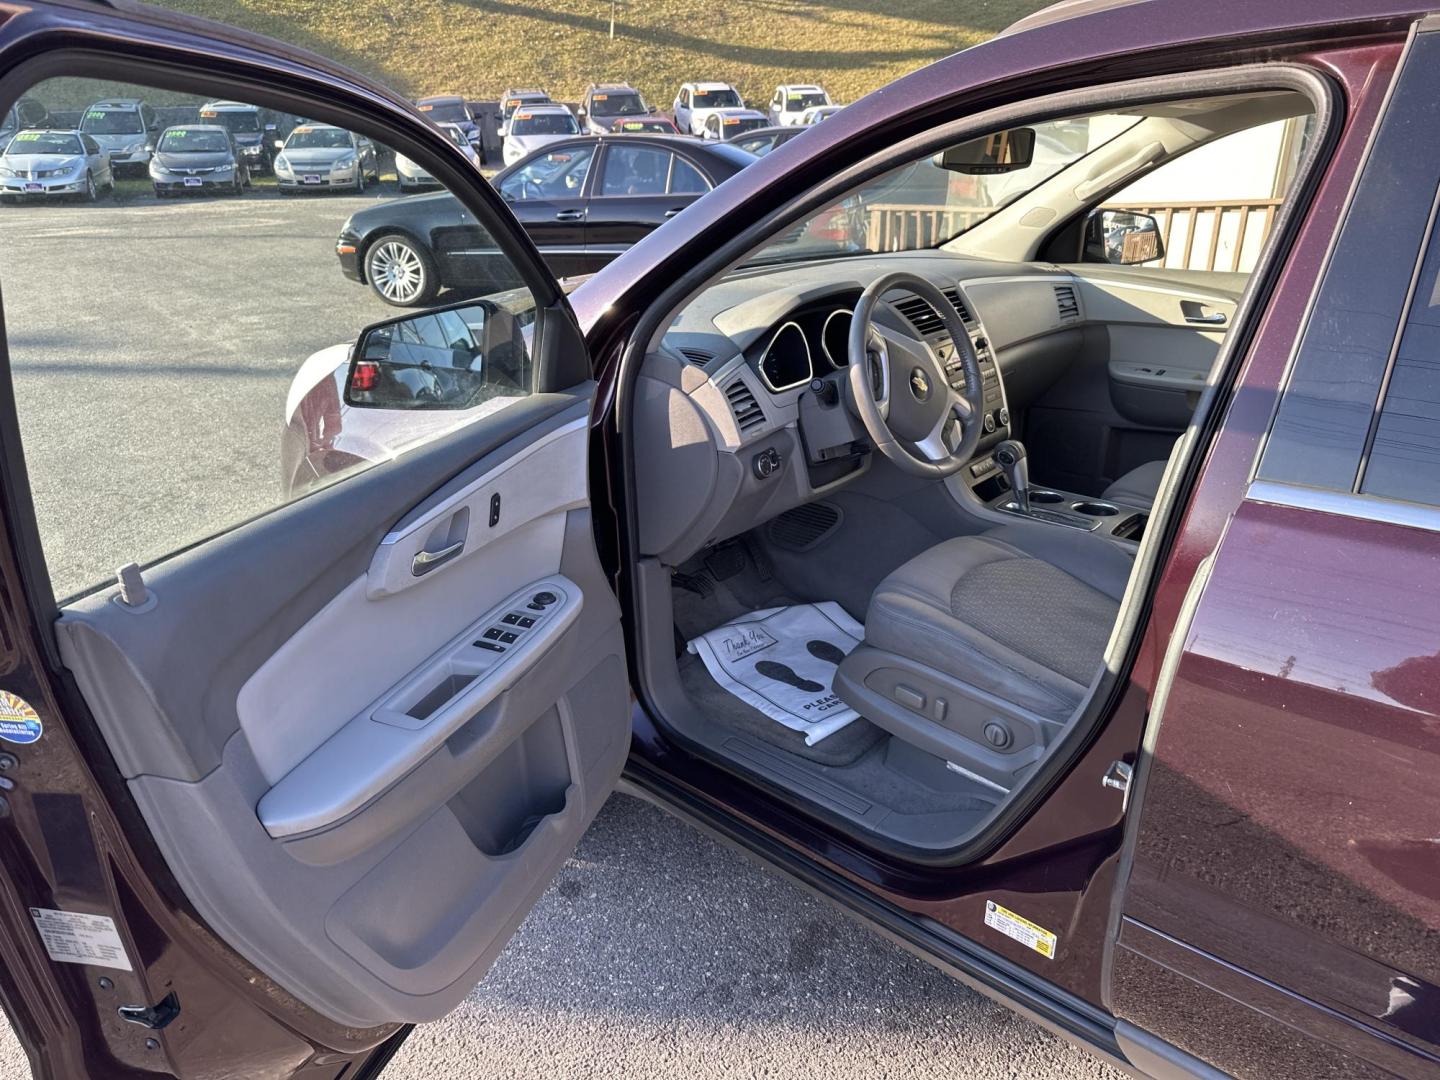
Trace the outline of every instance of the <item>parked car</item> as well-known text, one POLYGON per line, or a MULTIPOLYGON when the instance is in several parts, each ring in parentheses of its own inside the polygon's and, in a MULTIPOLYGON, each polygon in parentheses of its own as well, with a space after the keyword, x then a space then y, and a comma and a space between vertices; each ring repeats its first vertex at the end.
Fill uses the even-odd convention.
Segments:
MULTIPOLYGON (((409 191, 438 186, 438 181, 422 166, 403 155, 395 154, 395 165, 398 184, 402 191, 409 191)), ((439 123, 438 126, 475 166, 479 167, 480 161, 478 152, 459 125, 451 123, 439 123)))
POLYGON ((161 130, 153 109, 145 102, 133 99, 106 99, 91 104, 85 111, 80 123, 80 130, 89 135, 109 154, 112 169, 119 175, 126 172, 144 174, 154 147, 154 140, 161 130))
POLYGON ((500 98, 499 136, 503 139, 507 132, 509 123, 515 111, 522 106, 530 106, 551 103, 552 99, 546 90, 538 88, 507 88, 500 98))
MULTIPOLYGON (((545 147, 498 173, 491 182, 523 224, 554 274, 565 276, 591 273, 754 160, 727 144, 707 144, 676 136, 625 135, 616 137, 578 136, 545 147)), ((503 289, 518 285, 506 259, 466 210, 447 192, 376 204, 352 215, 343 225, 336 246, 342 274, 369 287, 388 304, 420 307, 432 301, 442 288, 503 289)))
POLYGON ((379 180, 378 154, 374 143, 368 138, 334 126, 321 124, 302 124, 293 130, 274 161, 274 174, 281 195, 314 190, 346 190, 363 192, 368 182, 379 180))
POLYGON ((768 123, 764 115, 758 111, 744 108, 711 109, 705 116, 702 131, 702 138, 709 140, 726 140, 736 135, 766 127, 768 123))
POLYGON ((662 134, 677 135, 681 133, 671 120, 662 116, 649 116, 637 118, 627 118, 616 121, 609 129, 612 134, 662 134))
POLYGON ((777 86, 768 107, 769 124, 777 126, 800 126, 805 111, 815 107, 830 106, 832 102, 827 92, 817 84, 790 84, 777 86))
POLYGON ((478 145, 481 139, 480 128, 465 99, 458 95, 439 95, 417 99, 416 108, 431 121, 438 124, 454 124, 463 132, 472 146, 478 145))
POLYGON ((18 131, 29 129, 34 130, 45 130, 60 127, 52 119, 46 107, 36 99, 31 97, 21 97, 4 115, 3 121, 0 121, 0 153, 18 131))
POLYGON ((503 143, 502 157, 506 165, 513 164, 542 147, 581 133, 581 128, 573 113, 563 104, 523 106, 512 114, 503 143))
POLYGON ((680 87, 673 104, 673 115, 675 124, 684 134, 703 135, 706 118, 715 109, 744 108, 744 103, 737 91, 725 82, 687 82, 680 87))
POLYGON ((800 134, 805 130, 802 126, 791 125, 754 128, 731 135, 725 140, 740 148, 761 158, 774 149, 800 134))
POLYGON ((842 107, 835 105, 827 105, 809 108, 804 111, 797 122, 801 126, 811 126, 831 117, 838 113, 842 107))
POLYGON ((75 196, 94 202, 100 191, 113 191, 114 179, 108 154, 88 135, 77 130, 21 130, 11 138, 0 156, 0 199, 7 203, 29 199, 60 195, 75 196))
POLYGON ((582 96, 578 111, 578 115, 585 132, 591 134, 604 134, 615 129, 618 123, 636 121, 649 116, 654 110, 648 106, 639 92, 627 83, 591 83, 582 96))
POLYGON ((257 106, 236 101, 211 101, 201 106, 199 112, 199 124, 220 126, 228 131, 250 174, 271 171, 274 152, 273 144, 278 127, 277 121, 257 106))
POLYGON ((159 137, 149 164, 149 173, 155 194, 159 198, 185 193, 222 192, 238 196, 251 186, 250 157, 236 143, 234 135, 222 124, 168 127, 159 137))
MULTIPOLYGON (((274 274, 272 307, 215 296, 188 326, 150 310, 158 385, 107 368, 92 402, 141 402, 203 443, 175 470, 123 472, 126 457, 153 451, 143 423, 117 424, 99 456, 80 419, 40 444, 16 388, 0 413, 4 476, 0 570, 7 671, 0 695, 3 1007, 37 1076, 376 1077, 411 1032, 462 1004, 557 874, 585 884, 575 848, 611 793, 639 795, 803 885, 971 989, 884 987, 886 1035, 933 1024, 977 989, 1132 1076, 1281 1080, 1436 1076, 1439 1059, 1440 439, 1433 350, 1440 283, 1440 32, 1427 4, 1386 0, 1253 4, 1068 2, 894 82, 734 177, 567 293, 525 235, 515 194, 565 195, 584 158, 662 146, 671 155, 741 154, 734 146, 630 135, 546 148, 511 195, 466 172, 453 195, 418 195, 383 208, 435 207, 436 261, 497 247, 526 285, 512 309, 486 295, 355 326, 313 386, 293 386, 284 443, 324 488, 263 513, 188 516, 108 583, 56 598, 54 562, 110 547, 109 521, 48 520, 46 494, 81 477, 126 513, 171 518, 204 482, 229 497, 236 467, 218 433, 253 452, 252 418, 226 409, 275 366, 247 329, 295 311, 296 276, 274 274), (786 237, 850 205, 894 219, 873 246, 815 257, 786 237), (1158 216, 1125 190, 1178 167, 1195 201, 1158 216), (421 417, 446 433, 396 453, 352 439, 421 417), (1238 171, 1270 180, 1260 211, 1222 196, 1238 171), (234 365, 180 364, 192 344, 220 334, 234 365), (923 215, 906 210, 910 180, 948 199, 923 215), (1065 151, 1059 162, 1037 162, 1041 135, 1065 151), (1206 214, 1211 243, 1186 231, 1206 214)), ((358 122, 434 167, 455 150, 390 92, 313 55, 170 12, 30 1, 0 42, 3 85, 66 70, 119 79, 147 61, 170 87, 227 85, 358 122)), ((26 306, 6 288, 6 353, 95 343, 92 236, 49 238, 77 277, 26 306)), ((1053 1052, 1017 1023, 1011 1073, 1053 1052)), ((805 934, 773 974, 817 961, 805 934)), ((785 1033, 800 1045, 836 1037, 823 1023, 785 1033)), ((616 184, 655 181, 631 159, 616 184)), ((245 270, 216 242, 228 281, 245 270)))

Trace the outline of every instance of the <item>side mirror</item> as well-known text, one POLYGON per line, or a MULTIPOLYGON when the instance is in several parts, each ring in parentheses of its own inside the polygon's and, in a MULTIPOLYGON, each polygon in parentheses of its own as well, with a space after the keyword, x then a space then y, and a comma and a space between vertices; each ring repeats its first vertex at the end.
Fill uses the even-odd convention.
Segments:
POLYGON ((410 410, 455 410, 469 408, 501 393, 522 391, 528 383, 528 359, 518 321, 510 313, 491 301, 475 300, 374 324, 363 330, 353 348, 345 387, 344 402, 353 407, 410 410))
POLYGON ((1118 265, 1132 265, 1151 262, 1163 259, 1165 252, 1158 221, 1154 216, 1130 211, 1100 208, 1090 212, 1086 220, 1084 257, 1088 261, 1108 263, 1118 265))

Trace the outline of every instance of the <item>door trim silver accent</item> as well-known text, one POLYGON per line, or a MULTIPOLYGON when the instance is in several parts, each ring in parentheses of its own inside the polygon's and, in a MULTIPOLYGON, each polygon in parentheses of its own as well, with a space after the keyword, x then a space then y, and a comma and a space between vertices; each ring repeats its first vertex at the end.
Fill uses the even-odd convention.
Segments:
POLYGON ((1247 501, 1306 510, 1357 519, 1440 532, 1440 507, 1383 498, 1347 491, 1314 488, 1301 485, 1255 479, 1246 491, 1247 501))

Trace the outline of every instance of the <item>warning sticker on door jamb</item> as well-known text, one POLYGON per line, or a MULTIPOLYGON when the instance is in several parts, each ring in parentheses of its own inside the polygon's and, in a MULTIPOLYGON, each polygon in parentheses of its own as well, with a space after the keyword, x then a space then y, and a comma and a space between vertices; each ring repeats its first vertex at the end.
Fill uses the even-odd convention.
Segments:
POLYGON ((1025 945, 1049 959, 1055 959, 1058 939, 1056 935, 993 901, 987 901, 984 921, 986 925, 1025 945))
POLYGON ((31 907, 30 913, 48 953, 52 961, 87 964, 129 971, 133 970, 113 920, 108 916, 31 907))

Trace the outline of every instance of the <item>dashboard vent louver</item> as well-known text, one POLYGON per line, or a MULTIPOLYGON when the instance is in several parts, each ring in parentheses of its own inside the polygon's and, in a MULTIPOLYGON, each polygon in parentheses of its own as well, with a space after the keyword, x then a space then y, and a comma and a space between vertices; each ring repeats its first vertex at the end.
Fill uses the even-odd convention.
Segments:
POLYGON ((715 354, 706 350, 691 347, 693 348, 680 348, 679 352, 690 362, 703 367, 715 358, 715 354))
MULTIPOLYGON (((928 301, 919 296, 912 295, 903 300, 896 302, 893 306, 925 337, 944 332, 944 321, 928 301)), ((963 322, 969 324, 971 317, 963 304, 956 289, 944 290, 944 295, 960 316, 963 322)))
POLYGON ((1079 306, 1074 287, 1067 285, 1054 286, 1054 292, 1060 319, 1063 322, 1078 320, 1080 316, 1079 306))
POLYGON ((765 415, 751 390, 742 378, 738 377, 722 389, 739 429, 743 433, 765 423, 765 415))

